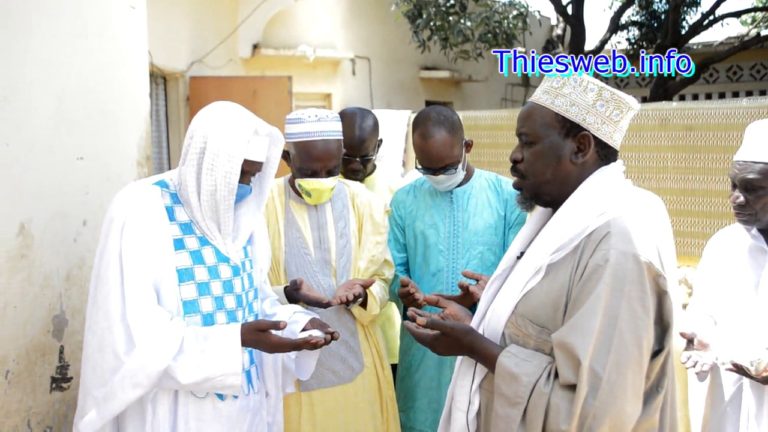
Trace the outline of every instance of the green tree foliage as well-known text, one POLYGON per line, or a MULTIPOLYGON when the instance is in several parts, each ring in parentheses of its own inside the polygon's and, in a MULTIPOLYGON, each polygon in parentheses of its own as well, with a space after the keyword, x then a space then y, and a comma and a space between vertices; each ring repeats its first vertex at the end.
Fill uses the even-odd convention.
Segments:
MULTIPOLYGON (((768 13, 756 13, 748 14, 741 18, 741 24, 748 29, 752 31, 759 31, 768 30, 768 13)), ((755 7, 764 7, 768 6, 768 0, 755 0, 755 7)))
MULTIPOLYGON (((754 0, 754 5, 738 10, 724 12, 726 0, 715 0, 702 8, 702 0, 615 0, 611 3, 610 18, 607 23, 585 23, 584 7, 594 7, 596 3, 586 0, 549 0, 557 15, 557 22, 553 24, 552 33, 544 48, 548 52, 564 52, 574 54, 597 54, 618 40, 626 41, 630 55, 639 53, 640 48, 648 52, 664 53, 673 48, 685 53, 692 39, 706 31, 729 20, 740 20, 747 29, 739 38, 725 42, 709 56, 696 60, 696 74, 690 77, 670 77, 659 75, 652 83, 649 96, 650 101, 671 100, 676 94, 697 81, 708 68, 738 53, 768 43, 768 0, 754 0), (603 35, 594 47, 585 48, 587 24, 606 26, 603 35)), ((424 53, 434 46, 453 61, 482 59, 492 48, 510 48, 520 45, 524 32, 528 30, 529 8, 524 0, 395 0, 395 4, 410 24, 413 40, 424 53)))
POLYGON ((528 7, 524 2, 517 0, 502 1, 498 0, 396 0, 395 4, 408 22, 412 31, 412 39, 422 52, 428 52, 433 45, 454 62, 461 60, 476 60, 484 57, 491 49, 517 46, 528 27, 528 7))

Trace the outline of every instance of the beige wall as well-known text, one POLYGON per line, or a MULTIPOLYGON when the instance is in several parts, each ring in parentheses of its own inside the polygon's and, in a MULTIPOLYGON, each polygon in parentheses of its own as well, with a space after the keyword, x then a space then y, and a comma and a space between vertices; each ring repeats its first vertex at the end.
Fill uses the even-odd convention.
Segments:
POLYGON ((148 80, 145 0, 3 1, 0 6, 3 65, 0 75, 0 176, 0 293, 0 431, 70 431, 75 410, 88 282, 101 222, 111 196, 123 185, 148 171, 148 80), (75 378, 68 390, 50 392, 51 376, 56 375, 60 348, 64 346, 64 360, 71 365, 67 375, 75 378))
MULTIPOLYGON (((417 110, 423 107, 425 100, 443 100, 453 102, 456 109, 500 109, 505 84, 518 80, 498 75, 496 58, 488 53, 486 60, 453 64, 437 51, 421 54, 411 41, 409 27, 405 19, 392 8, 392 0, 313 0, 300 1, 282 9, 269 20, 262 35, 241 33, 239 38, 261 43, 263 47, 292 48, 304 44, 320 48, 328 48, 372 59, 374 108, 410 109, 417 110), (425 80, 418 77, 419 70, 425 67, 455 70, 464 75, 471 75, 476 82, 454 82, 438 80, 425 80)), ((367 60, 356 59, 353 74, 353 62, 346 60, 339 62, 337 75, 338 87, 329 86, 329 90, 334 92, 335 109, 353 105, 370 106, 367 60)), ((533 36, 528 36, 529 46, 540 48, 544 41, 548 22, 542 28, 536 27, 533 36)))
MULTIPOLYGON (((392 6, 392 0, 267 0, 232 36, 202 62, 190 64, 211 49, 233 30, 260 1, 252 0, 148 0, 150 50, 154 64, 171 76, 216 75, 272 75, 293 76, 293 93, 331 93, 332 109, 355 105, 370 107, 370 99, 368 61, 361 58, 337 60, 257 56, 249 59, 254 43, 264 48, 295 49, 302 44, 370 58, 372 64, 374 108, 410 109, 417 110, 423 107, 426 100, 451 101, 457 110, 501 108, 506 83, 517 82, 517 77, 505 78, 497 73, 496 58, 490 55, 483 61, 452 64, 436 51, 422 55, 410 41, 410 31, 406 21, 392 6), (449 68, 470 76, 478 82, 451 82, 419 79, 418 74, 422 67, 449 68)), ((526 35, 528 48, 541 48, 550 22, 545 21, 542 26, 533 25, 533 35, 526 35)), ((187 113, 172 107, 168 116, 184 119, 179 124, 186 123, 187 113)), ((524 91, 518 87, 514 94, 518 107, 524 91)), ((172 140, 172 147, 178 147, 181 142, 172 140)), ((184 132, 178 128, 175 133, 179 136, 184 132)), ((185 94, 181 94, 178 100, 185 100, 185 94)))

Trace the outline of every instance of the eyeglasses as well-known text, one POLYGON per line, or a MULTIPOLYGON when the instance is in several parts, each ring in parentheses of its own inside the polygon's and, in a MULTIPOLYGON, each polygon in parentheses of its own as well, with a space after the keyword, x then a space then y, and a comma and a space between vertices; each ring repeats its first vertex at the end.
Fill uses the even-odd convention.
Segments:
MULTIPOLYGON (((375 160, 377 156, 378 152, 378 146, 376 150, 372 155, 357 157, 342 155, 342 162, 345 164, 349 164, 353 162, 358 161, 361 165, 365 165, 375 160)), ((379 139, 379 144, 380 146, 381 139, 379 139)))
POLYGON ((357 161, 361 164, 363 165, 367 164, 371 162, 376 159, 376 154, 373 155, 360 157, 355 157, 344 155, 342 157, 342 162, 346 164, 348 164, 357 161))
POLYGON ((461 164, 461 162, 455 166, 448 167, 444 168, 436 169, 425 168, 420 166, 416 166, 415 169, 419 172, 424 175, 436 176, 445 175, 453 175, 457 173, 461 164))
MULTIPOLYGON (((427 168, 420 166, 418 160, 416 161, 417 165, 415 168, 417 171, 424 175, 436 176, 445 175, 453 175, 457 173, 464 162, 466 157, 466 152, 462 153, 462 158, 460 162, 454 166, 447 167, 435 169, 427 168)), ((466 139, 464 143, 466 146, 466 139)))

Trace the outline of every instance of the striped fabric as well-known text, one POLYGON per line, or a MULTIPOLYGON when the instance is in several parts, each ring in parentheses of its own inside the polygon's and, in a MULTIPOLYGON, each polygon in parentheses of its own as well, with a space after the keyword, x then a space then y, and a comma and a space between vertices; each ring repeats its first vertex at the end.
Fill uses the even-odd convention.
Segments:
POLYGON ((285 124, 285 142, 294 142, 324 139, 343 139, 341 119, 337 113, 324 109, 311 108, 294 111, 286 117, 285 124))
MULTIPOLYGON (((165 208, 172 230, 173 242, 182 309, 185 322, 191 326, 209 326, 247 322, 258 319, 259 296, 253 275, 253 263, 250 250, 250 240, 242 249, 241 255, 234 260, 227 257, 203 235, 199 231, 186 212, 176 191, 170 183, 165 180, 160 180, 154 184, 161 189, 165 208)), ((258 379, 257 362, 257 352, 249 348, 243 348, 243 393, 247 394, 254 390, 258 379)), ((224 400, 226 395, 216 394, 217 399, 224 400)))

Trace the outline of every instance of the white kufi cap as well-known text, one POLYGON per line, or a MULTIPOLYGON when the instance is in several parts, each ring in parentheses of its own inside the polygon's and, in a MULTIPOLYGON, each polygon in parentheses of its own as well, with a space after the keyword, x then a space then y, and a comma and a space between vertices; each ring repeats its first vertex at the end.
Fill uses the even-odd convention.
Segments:
POLYGON ((285 122, 285 142, 292 142, 329 139, 334 139, 343 140, 342 125, 340 117, 337 113, 326 109, 309 108, 295 111, 287 115, 285 122))
POLYGON ((738 161, 768 163, 768 119, 762 119, 753 122, 748 125, 745 130, 741 146, 734 156, 733 160, 738 161))
POLYGON ((529 100, 545 107, 575 122, 606 143, 618 150, 634 115, 639 111, 640 105, 634 97, 615 89, 588 75, 573 75, 566 77, 545 77, 529 100))

